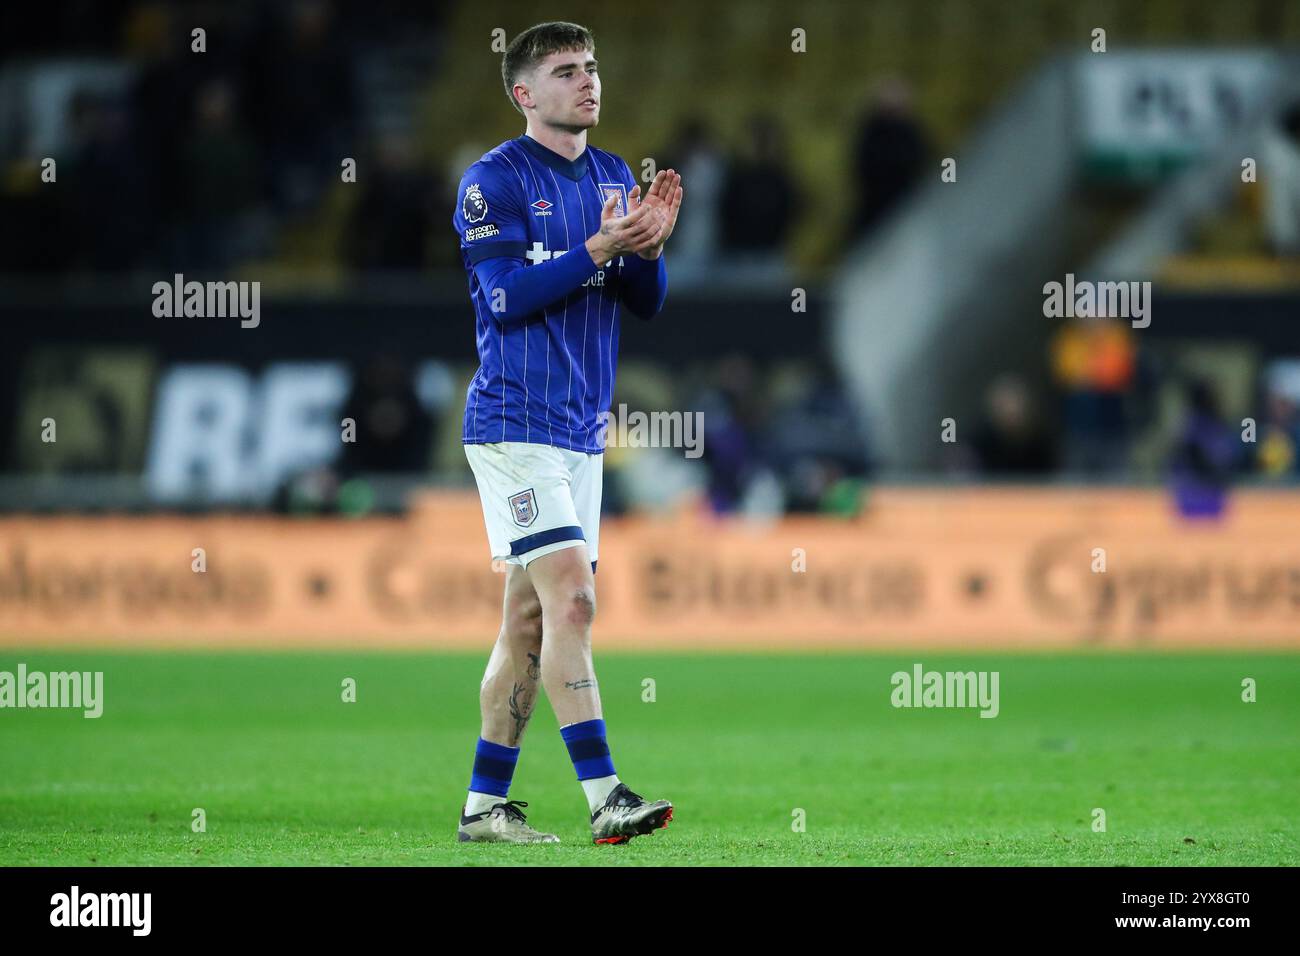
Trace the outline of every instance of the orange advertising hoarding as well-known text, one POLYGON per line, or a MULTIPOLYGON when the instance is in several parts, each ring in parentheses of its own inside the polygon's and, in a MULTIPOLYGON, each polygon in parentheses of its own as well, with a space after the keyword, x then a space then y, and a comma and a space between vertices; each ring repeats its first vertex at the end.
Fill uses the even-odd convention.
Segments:
MULTIPOLYGON (((607 519, 602 525, 595 640, 599 648, 1042 648, 1087 646, 1300 648, 1300 496, 1283 492, 1241 492, 1221 519, 1191 522, 1174 514, 1167 495, 1157 490, 876 488, 858 519, 788 518, 761 525, 685 513, 666 518, 607 519)), ((305 519, 260 516, 16 517, 0 519, 0 644, 11 646, 376 647, 489 647, 500 623, 502 576, 492 571, 476 494, 429 492, 403 518, 305 519), (203 549, 204 571, 193 570, 197 548, 203 549)))

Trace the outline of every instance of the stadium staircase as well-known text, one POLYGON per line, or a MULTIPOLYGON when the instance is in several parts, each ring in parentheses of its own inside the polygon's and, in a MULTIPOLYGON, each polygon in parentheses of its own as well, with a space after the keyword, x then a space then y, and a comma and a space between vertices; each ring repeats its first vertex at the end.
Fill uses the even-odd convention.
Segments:
MULTIPOLYGON (((949 417, 969 429, 981 418, 983 389, 1002 370, 1049 372, 1043 360, 1055 325, 1042 317, 1042 283, 1074 271, 1080 278, 1149 279, 1198 229, 1203 233, 1217 221, 1232 223, 1250 248, 1250 226, 1241 222, 1241 196, 1237 189, 1243 145, 1256 139, 1264 108, 1244 135, 1137 202, 1106 202, 1079 189, 1072 114, 1071 70, 1078 54, 1058 57, 1038 68, 957 153, 958 183, 940 184, 938 175, 886 228, 846 258, 833 284, 832 346, 873 430, 877 454, 898 479, 936 466, 942 461, 941 422, 949 417), (989 368, 989 353, 997 353, 1003 369, 989 368)), ((1205 21, 1175 21, 1171 4, 1155 4, 1169 19, 1147 24, 1149 39, 1237 38, 1250 16, 1227 17, 1204 5, 1205 21)), ((1292 12, 1282 37, 1269 34, 1267 41, 1300 37, 1300 16, 1292 12)), ((1262 4, 1249 9, 1262 18, 1262 4)))

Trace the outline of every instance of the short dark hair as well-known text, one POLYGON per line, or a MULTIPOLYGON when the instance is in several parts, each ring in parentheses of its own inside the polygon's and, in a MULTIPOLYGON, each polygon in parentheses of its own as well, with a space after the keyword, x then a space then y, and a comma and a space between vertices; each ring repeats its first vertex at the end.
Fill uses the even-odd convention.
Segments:
POLYGON ((512 89, 521 74, 533 68, 543 59, 553 53, 573 50, 594 51, 595 47, 594 37, 588 29, 578 24, 561 21, 553 21, 538 24, 522 32, 509 43, 502 59, 502 75, 505 91, 513 106, 522 113, 522 109, 513 94, 512 89))

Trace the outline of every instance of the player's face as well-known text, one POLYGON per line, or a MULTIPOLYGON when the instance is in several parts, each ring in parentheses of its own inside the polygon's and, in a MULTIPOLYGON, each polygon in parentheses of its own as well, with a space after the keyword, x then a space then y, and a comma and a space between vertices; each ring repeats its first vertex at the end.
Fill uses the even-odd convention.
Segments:
POLYGON ((568 129, 587 129, 598 125, 601 94, 601 84, 594 55, 589 51, 564 51, 548 55, 537 67, 529 87, 539 120, 548 125, 568 129))

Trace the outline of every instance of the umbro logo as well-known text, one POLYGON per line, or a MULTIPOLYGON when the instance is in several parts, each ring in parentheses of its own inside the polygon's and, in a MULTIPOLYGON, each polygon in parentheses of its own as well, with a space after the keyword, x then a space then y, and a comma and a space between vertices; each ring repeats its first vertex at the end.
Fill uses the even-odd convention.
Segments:
POLYGON ((551 210, 554 204, 544 199, 540 199, 530 204, 535 211, 535 217, 548 216, 552 215, 551 210))

